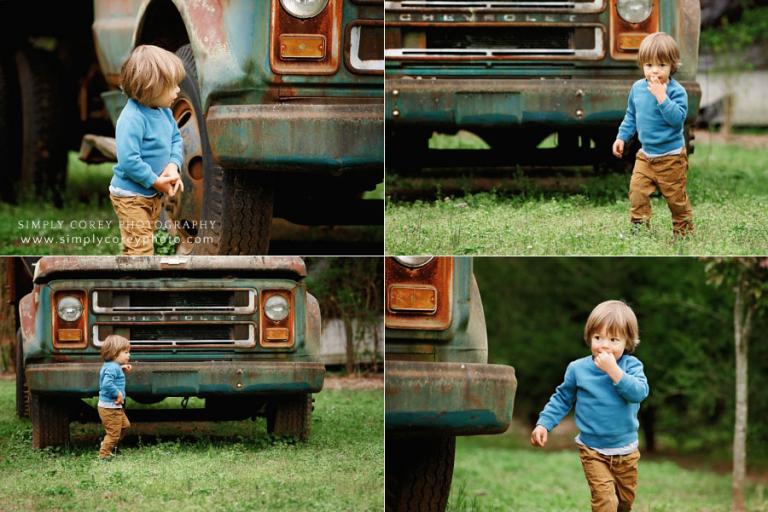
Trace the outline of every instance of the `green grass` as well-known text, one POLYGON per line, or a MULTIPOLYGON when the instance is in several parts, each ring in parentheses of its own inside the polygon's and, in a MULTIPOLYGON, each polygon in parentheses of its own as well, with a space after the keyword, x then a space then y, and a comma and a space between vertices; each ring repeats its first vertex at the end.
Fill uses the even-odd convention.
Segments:
MULTIPOLYGON (((78 160, 76 152, 69 152, 66 190, 63 195, 63 207, 57 210, 51 202, 23 198, 15 205, 0 202, 0 255, 85 254, 89 255, 120 254, 121 248, 118 220, 109 199, 108 187, 112 176, 112 163, 89 165, 78 160)), ((156 245, 156 254, 175 254, 175 243, 167 241, 168 237, 159 229, 160 239, 156 245)), ((382 226, 373 226, 367 229, 360 229, 357 236, 367 240, 381 240, 382 226)), ((363 193, 363 199, 384 200, 384 183, 380 182, 374 189, 363 193)), ((312 238, 321 241, 329 237, 325 229, 318 229, 311 233, 312 238)))
MULTIPOLYGON (((590 509, 590 495, 576 449, 562 451, 522 449, 503 441, 506 436, 458 438, 454 476, 448 510, 452 512, 506 511, 513 510, 547 512, 585 511, 590 509)), ((729 476, 703 471, 684 470, 671 462, 640 458, 638 492, 633 510, 639 512, 725 512, 731 509, 731 481, 729 476)), ((749 484, 747 491, 747 503, 749 512, 768 512, 768 494, 763 484, 749 484)))
POLYGON ((367 191, 363 194, 363 199, 383 200, 385 191, 384 186, 384 182, 379 182, 373 190, 367 191))
MULTIPOLYGON (((104 464, 97 460, 100 425, 72 426, 73 447, 66 449, 32 450, 30 421, 17 419, 14 414, 14 381, 0 381, 0 510, 129 510, 133 512, 164 510, 278 510, 349 511, 382 510, 384 497, 383 391, 326 390, 317 394, 311 436, 306 444, 296 444, 267 435, 263 420, 253 421, 193 424, 195 429, 185 429, 183 437, 168 425, 162 427, 160 436, 147 439, 127 437, 116 460, 104 464)), ((168 399, 177 408, 179 399, 168 399)))
POLYGON ((662 197, 652 198, 653 221, 650 229, 634 235, 630 232, 628 192, 629 175, 590 176, 576 193, 547 192, 537 187, 533 180, 523 177, 510 182, 523 192, 516 195, 505 193, 503 181, 495 191, 437 198, 431 201, 400 202, 389 200, 386 207, 386 250, 389 254, 631 255, 666 255, 765 254, 768 250, 768 185, 768 158, 764 149, 712 143, 699 145, 690 159, 688 190, 694 212, 695 234, 687 240, 677 241, 672 238, 670 213, 662 197))
POLYGON ((16 206, 0 202, 0 254, 38 255, 45 254, 119 254, 121 250, 119 229, 116 216, 109 199, 108 188, 112 173, 112 164, 87 165, 77 159, 77 153, 69 152, 67 186, 63 198, 64 204, 62 209, 56 209, 52 203, 32 200, 22 200, 16 206), (34 222, 47 222, 50 224, 31 224, 34 222))

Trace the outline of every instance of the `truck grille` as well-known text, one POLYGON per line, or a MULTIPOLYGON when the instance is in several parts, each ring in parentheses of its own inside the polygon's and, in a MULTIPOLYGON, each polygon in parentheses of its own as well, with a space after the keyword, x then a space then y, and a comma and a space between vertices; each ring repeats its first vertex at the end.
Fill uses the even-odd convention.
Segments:
POLYGON ((93 308, 95 313, 126 313, 156 311, 172 313, 190 311, 211 311, 250 314, 256 310, 256 291, 252 289, 216 290, 207 289, 203 290, 154 289, 150 290, 142 289, 98 289, 93 292, 93 308))
POLYGON ((101 346, 108 335, 116 334, 129 339, 133 351, 142 351, 170 349, 251 348, 256 346, 258 335, 258 311, 257 290, 252 288, 200 288, 193 285, 188 288, 169 287, 166 282, 155 288, 126 284, 123 288, 97 287, 92 292, 91 309, 95 317, 92 329, 94 345, 101 346))
POLYGON ((474 27, 443 25, 431 26, 410 26, 404 25, 388 27, 385 55, 387 60, 408 61, 436 61, 542 59, 599 59, 604 55, 602 26, 597 25, 569 26, 513 26, 509 25, 474 27))

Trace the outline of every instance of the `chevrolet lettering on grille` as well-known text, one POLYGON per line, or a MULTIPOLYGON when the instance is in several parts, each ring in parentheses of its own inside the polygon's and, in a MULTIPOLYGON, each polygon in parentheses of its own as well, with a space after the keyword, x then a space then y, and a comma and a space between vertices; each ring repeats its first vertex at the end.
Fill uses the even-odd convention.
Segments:
POLYGON ((170 322, 179 321, 234 321, 241 320, 244 318, 234 315, 161 315, 117 316, 111 316, 111 321, 120 322, 162 322, 166 321, 170 322))
POLYGON ((465 22, 510 22, 553 23, 560 23, 564 22, 573 23, 577 22, 577 15, 571 14, 560 15, 554 14, 522 14, 500 13, 487 13, 483 14, 469 13, 402 13, 398 15, 397 20, 403 22, 442 22, 446 23, 465 22))

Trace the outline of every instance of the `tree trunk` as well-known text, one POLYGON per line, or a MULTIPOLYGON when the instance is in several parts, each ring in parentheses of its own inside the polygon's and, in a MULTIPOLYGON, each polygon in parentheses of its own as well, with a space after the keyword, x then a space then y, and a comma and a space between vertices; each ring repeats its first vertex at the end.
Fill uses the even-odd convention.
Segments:
POLYGON ((348 316, 344 316, 343 319, 346 341, 346 371, 348 375, 353 375, 355 368, 355 361, 354 338, 354 331, 352 321, 348 316))
POLYGON ((372 331, 374 343, 373 355, 372 360, 373 365, 372 366, 372 371, 377 374, 378 370, 378 350, 380 342, 379 329, 379 324, 373 324, 372 331))
POLYGON ((733 512, 745 512, 745 497, 744 493, 746 474, 746 438, 748 411, 748 365, 747 356, 748 340, 752 326, 752 319, 754 308, 748 295, 748 289, 746 281, 742 278, 737 286, 734 307, 734 326, 736 370, 736 394, 733 457, 733 508, 733 512))
POLYGON ((643 407, 640 414, 644 435, 645 433, 645 451, 649 453, 656 453, 656 442, 655 419, 655 407, 643 407))

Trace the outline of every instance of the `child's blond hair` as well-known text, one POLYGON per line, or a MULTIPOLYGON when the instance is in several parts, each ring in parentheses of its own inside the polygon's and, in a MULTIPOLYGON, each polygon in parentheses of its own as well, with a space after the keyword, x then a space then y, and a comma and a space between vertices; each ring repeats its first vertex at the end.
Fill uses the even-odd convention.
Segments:
POLYGON ((642 69, 645 63, 653 63, 670 64, 670 74, 675 73, 680 65, 680 51, 677 43, 671 36, 663 32, 656 32, 645 37, 641 43, 638 53, 638 65, 642 69))
POLYGON ((625 349, 626 353, 632 353, 640 342, 638 323, 634 312, 627 304, 619 300, 608 300, 597 305, 592 311, 589 316, 584 329, 584 340, 589 346, 592 335, 600 329, 604 329, 607 333, 620 336, 627 341, 625 349))
POLYGON ((109 335, 105 340, 100 351, 102 359, 106 361, 112 361, 118 356, 121 351, 130 349, 130 344, 129 340, 122 336, 118 335, 109 335))
POLYGON ((120 87, 126 95, 142 104, 149 106, 165 92, 177 86, 185 77, 185 71, 182 61, 174 54, 162 48, 152 45, 140 45, 135 48, 121 68, 120 87))

